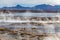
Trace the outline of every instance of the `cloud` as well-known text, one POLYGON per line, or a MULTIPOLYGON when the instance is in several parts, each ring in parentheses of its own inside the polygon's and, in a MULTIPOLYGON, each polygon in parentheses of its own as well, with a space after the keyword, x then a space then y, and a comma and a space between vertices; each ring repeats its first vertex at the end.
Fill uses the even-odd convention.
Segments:
POLYGON ((56 5, 60 5, 60 0, 0 0, 0 7, 7 6, 14 6, 18 4, 19 4, 23 6, 34 6, 40 4, 45 4, 56 5))

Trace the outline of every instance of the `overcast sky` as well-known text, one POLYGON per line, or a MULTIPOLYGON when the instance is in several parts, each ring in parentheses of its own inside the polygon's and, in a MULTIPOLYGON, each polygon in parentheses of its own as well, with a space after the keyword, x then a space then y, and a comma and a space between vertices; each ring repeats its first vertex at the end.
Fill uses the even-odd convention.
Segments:
POLYGON ((39 4, 45 4, 56 5, 60 5, 60 0, 0 0, 0 7, 9 6, 14 6, 18 4, 22 5, 23 6, 27 6, 31 7, 39 4))

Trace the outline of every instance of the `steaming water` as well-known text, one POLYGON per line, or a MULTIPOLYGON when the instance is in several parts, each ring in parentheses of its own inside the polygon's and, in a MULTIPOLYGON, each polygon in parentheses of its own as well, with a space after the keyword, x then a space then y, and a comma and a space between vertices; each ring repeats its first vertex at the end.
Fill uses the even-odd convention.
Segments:
MULTIPOLYGON (((35 28, 38 28, 38 29, 36 30, 38 33, 60 33, 60 24, 44 24, 44 26, 34 26, 30 24, 24 25, 21 26, 21 25, 17 25, 16 23, 15 25, 9 25, 13 23, 0 23, 0 26, 3 26, 9 28, 9 27, 14 27, 14 28, 28 28, 27 30, 31 30, 30 28, 36 27, 35 28), (39 28, 40 28, 40 29, 39 28)), ((0 16, 6 17, 5 16, 22 16, 25 17, 25 16, 28 17, 31 16, 31 17, 54 17, 54 16, 60 16, 60 13, 29 13, 28 11, 27 13, 10 13, 10 14, 2 14, 0 16)), ((48 37, 48 36, 43 39, 43 40, 60 40, 57 36, 50 36, 48 37)), ((60 35, 60 34, 59 34, 60 35)))
MULTIPOLYGON (((43 31, 41 31, 46 33, 51 33, 60 32, 59 30, 60 28, 55 26, 55 24, 50 24, 52 25, 48 24, 50 25, 38 26, 34 26, 30 24, 24 25, 23 26, 19 25, 8 25, 12 23, 7 23, 9 24, 5 23, 3 26, 7 27, 10 28, 8 27, 20 28, 35 28, 33 27, 43 29, 45 30, 43 31)), ((29 17, 29 16, 34 17, 55 17, 60 15, 60 13, 33 13, 28 12, 24 13, 11 13, 7 14, 5 13, 0 15, 1 16, 5 17, 6 16, 21 16, 26 17, 24 16, 29 17)), ((3 25, 1 24, 0 24, 1 27, 3 25)), ((58 26, 60 26, 59 24, 58 26)), ((37 31, 40 31, 41 32, 40 30, 37 31)), ((11 21, 12 21, 12 20, 11 19, 11 21)))

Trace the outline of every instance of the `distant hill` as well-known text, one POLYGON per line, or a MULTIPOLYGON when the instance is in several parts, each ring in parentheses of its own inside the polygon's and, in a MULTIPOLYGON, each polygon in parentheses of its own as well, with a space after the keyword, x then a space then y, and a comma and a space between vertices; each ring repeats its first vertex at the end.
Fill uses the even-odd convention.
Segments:
POLYGON ((38 10, 38 9, 41 10, 39 9, 44 10, 52 10, 50 9, 54 10, 55 8, 55 7, 50 5, 42 4, 43 5, 38 5, 34 7, 34 8, 38 10))
POLYGON ((55 5, 55 6, 44 4, 40 4, 42 5, 37 5, 33 7, 24 7, 20 5, 17 5, 13 7, 6 7, 0 8, 0 10, 39 10, 50 11, 60 11, 60 5, 55 5))
POLYGON ((32 9, 29 7, 24 7, 20 5, 17 5, 13 7, 6 7, 0 8, 0 10, 23 10, 32 9))

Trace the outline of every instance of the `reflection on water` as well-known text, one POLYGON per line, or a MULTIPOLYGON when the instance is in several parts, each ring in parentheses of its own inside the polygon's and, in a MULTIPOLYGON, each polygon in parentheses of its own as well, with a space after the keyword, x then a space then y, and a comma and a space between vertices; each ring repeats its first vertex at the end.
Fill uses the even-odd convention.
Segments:
POLYGON ((46 17, 50 17, 55 16, 59 16, 60 13, 33 13, 28 12, 24 13, 7 13, 9 14, 5 13, 2 13, 0 16, 5 16, 3 15, 8 16, 30 16, 41 17, 39 16, 46 17))

